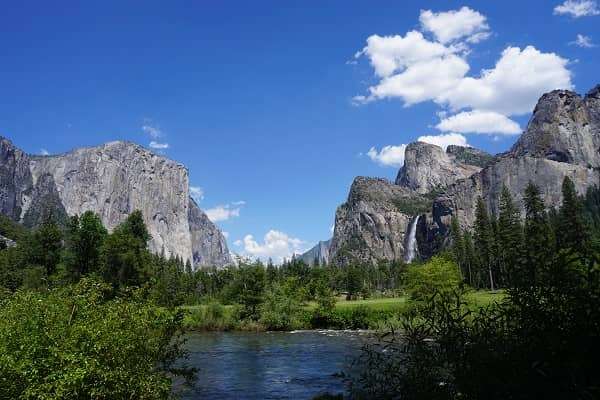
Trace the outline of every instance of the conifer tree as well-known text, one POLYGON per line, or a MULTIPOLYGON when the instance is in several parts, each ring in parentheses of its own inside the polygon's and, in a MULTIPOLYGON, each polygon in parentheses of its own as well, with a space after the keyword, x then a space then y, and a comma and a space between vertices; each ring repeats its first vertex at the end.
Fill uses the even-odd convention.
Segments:
POLYGON ((525 191, 524 201, 524 205, 526 213, 524 230, 525 258, 524 264, 520 270, 524 275, 518 277, 519 281, 515 284, 522 286, 528 286, 535 285, 539 278, 539 274, 547 270, 551 261, 554 246, 551 228, 545 210, 544 204, 537 186, 530 182, 525 191))
POLYGON ((486 280, 486 273, 488 276, 490 287, 493 291, 495 289, 494 280, 492 269, 493 260, 493 249, 494 245, 493 240, 493 231, 492 226, 486 205, 480 195, 477 200, 475 227, 475 245, 478 256, 478 282, 481 287, 486 280))
POLYGON ((558 214, 557 244, 559 250, 570 252, 575 252, 582 256, 585 252, 585 248, 587 240, 587 228, 584 220, 582 203, 576 192, 575 187, 572 181, 569 177, 565 177, 562 186, 562 190, 563 202, 558 214))
POLYGON ((522 228, 520 220, 520 211, 514 203, 511 193, 505 185, 501 193, 499 206, 498 229, 498 234, 497 238, 499 255, 499 264, 504 283, 508 283, 513 271, 518 267, 519 257, 522 241, 522 228))

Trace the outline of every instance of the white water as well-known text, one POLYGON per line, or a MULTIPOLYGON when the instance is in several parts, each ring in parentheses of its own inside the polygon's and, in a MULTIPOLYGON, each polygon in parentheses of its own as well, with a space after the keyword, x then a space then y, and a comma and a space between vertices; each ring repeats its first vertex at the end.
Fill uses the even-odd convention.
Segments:
POLYGON ((417 249, 416 233, 416 229, 418 221, 420 216, 416 216, 412 222, 411 222, 406 242, 405 254, 404 259, 406 263, 412 262, 415 257, 417 249))

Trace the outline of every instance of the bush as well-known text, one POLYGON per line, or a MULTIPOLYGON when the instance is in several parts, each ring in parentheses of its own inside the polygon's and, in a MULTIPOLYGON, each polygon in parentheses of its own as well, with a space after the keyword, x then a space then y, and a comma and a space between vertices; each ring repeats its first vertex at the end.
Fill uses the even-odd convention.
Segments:
POLYGON ((448 259, 440 257, 434 257, 429 261, 422 265, 413 265, 409 266, 406 276, 406 284, 408 293, 413 300, 423 301, 429 299, 437 293, 442 294, 451 293, 457 289, 461 283, 461 278, 458 265, 452 261, 448 259))
POLYGON ((99 398, 122 399, 140 398, 149 399, 165 399, 171 394, 171 378, 173 374, 190 376, 190 370, 174 368, 174 363, 183 356, 182 341, 179 334, 183 314, 159 308, 142 300, 138 292, 129 292, 126 297, 112 298, 111 286, 84 278, 78 285, 44 292, 20 291, 5 299, 0 310, 0 399, 24 399, 28 398, 61 399, 99 398))
POLYGON ((303 327, 303 311, 301 299, 304 297, 303 291, 299 289, 299 285, 296 278, 289 278, 281 284, 276 284, 265 293, 264 301, 261 307, 261 314, 260 323, 264 325, 267 330, 282 330, 297 329, 303 327))

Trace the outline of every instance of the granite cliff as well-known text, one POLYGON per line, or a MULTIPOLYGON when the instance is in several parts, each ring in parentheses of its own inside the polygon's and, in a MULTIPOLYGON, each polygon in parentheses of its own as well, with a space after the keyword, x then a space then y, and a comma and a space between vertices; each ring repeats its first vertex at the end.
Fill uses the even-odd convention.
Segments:
POLYGON ((445 152, 437 146, 417 142, 407 146, 404 165, 400 170, 395 183, 379 179, 358 177, 353 183, 347 201, 338 208, 329 258, 335 263, 346 264, 355 261, 374 263, 380 260, 401 260, 406 258, 409 232, 414 229, 415 245, 410 250, 420 257, 429 257, 445 245, 447 241, 451 217, 455 214, 464 228, 472 227, 475 217, 475 203, 480 195, 493 213, 498 211, 500 193, 504 185, 510 190, 517 204, 521 204, 523 190, 531 182, 540 187, 546 207, 555 207, 561 203, 561 184, 566 175, 572 179, 579 193, 583 193, 590 186, 598 183, 600 174, 600 84, 584 96, 565 90, 555 90, 541 97, 524 132, 508 152, 494 156, 472 148, 449 146, 445 152))
POLYGON ((14 220, 30 227, 37 225, 51 212, 58 220, 90 210, 98 214, 107 228, 111 230, 126 218, 128 214, 137 209, 141 210, 152 238, 149 246, 151 251, 192 261, 195 267, 206 266, 222 266, 231 262, 225 239, 216 226, 212 224, 190 197, 188 171, 184 166, 130 142, 117 141, 94 147, 76 149, 60 155, 44 156, 27 155, 6 139, 0 137, 0 211, 14 220))

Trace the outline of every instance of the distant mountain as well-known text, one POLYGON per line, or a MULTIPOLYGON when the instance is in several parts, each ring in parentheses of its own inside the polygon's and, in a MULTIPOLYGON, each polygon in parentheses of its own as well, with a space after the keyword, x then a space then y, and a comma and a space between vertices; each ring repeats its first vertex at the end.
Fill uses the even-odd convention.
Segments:
POLYGON ((13 145, 8 139, 0 137, 0 212, 15 221, 29 227, 39 225, 49 213, 63 222, 68 216, 79 214, 89 210, 98 214, 109 230, 114 228, 136 209, 141 210, 152 238, 148 247, 155 253, 163 253, 167 256, 179 256, 183 261, 190 260, 195 267, 206 266, 221 266, 232 263, 224 236, 199 208, 190 197, 188 171, 184 166, 130 142, 116 141, 95 147, 81 148, 59 155, 43 156, 28 155, 13 145))
POLYGON ((303 254, 298 257, 298 259, 302 260, 308 265, 313 266, 316 260, 320 265, 329 264, 329 251, 331 240, 321 241, 316 245, 312 248, 303 254))
POLYGON ((481 196, 491 212, 498 213, 500 192, 505 185, 520 206, 525 187, 531 182, 540 187, 546 207, 556 207, 562 202, 561 187, 564 177, 569 176, 573 181, 579 193, 584 193, 587 188, 599 182, 600 160, 600 84, 583 97, 571 91, 558 90, 545 94, 540 98, 526 129, 509 152, 495 156, 470 147, 450 146, 445 152, 437 146, 418 142, 407 145, 404 166, 400 169, 395 184, 383 179, 359 177, 355 179, 346 202, 337 208, 335 228, 329 252, 331 262, 344 265, 354 261, 375 263, 379 260, 405 260, 408 253, 426 258, 443 248, 447 242, 451 217, 456 215, 463 228, 471 228, 474 222, 476 201, 481 196), (415 229, 414 240, 409 240, 411 229, 415 229))

